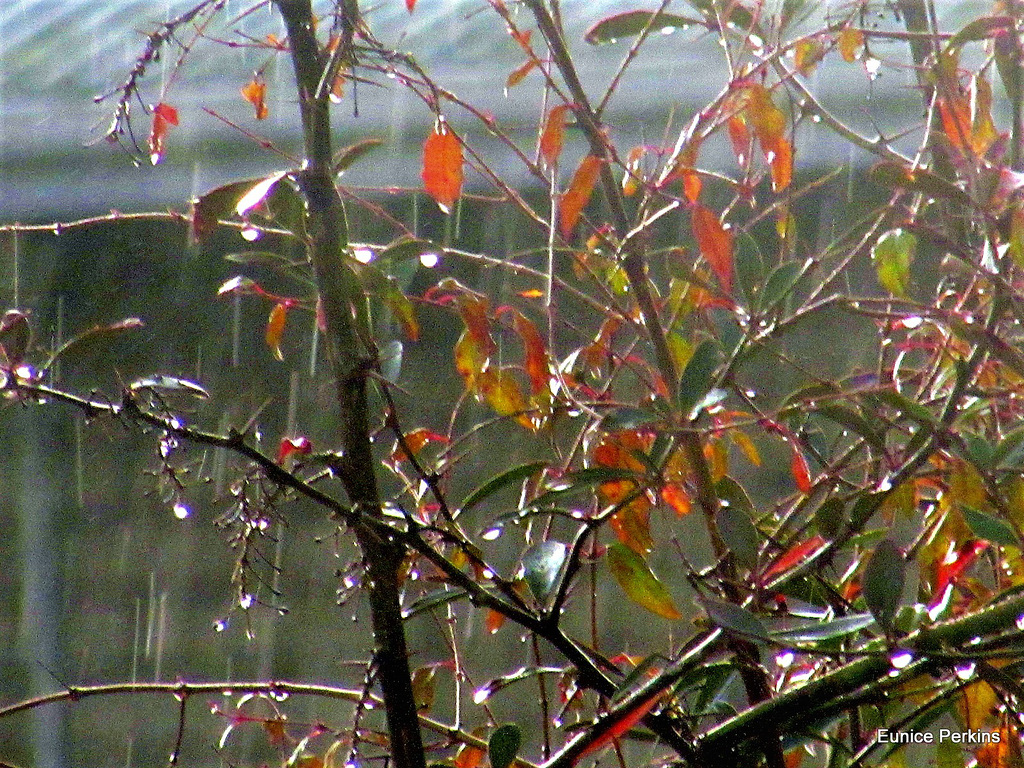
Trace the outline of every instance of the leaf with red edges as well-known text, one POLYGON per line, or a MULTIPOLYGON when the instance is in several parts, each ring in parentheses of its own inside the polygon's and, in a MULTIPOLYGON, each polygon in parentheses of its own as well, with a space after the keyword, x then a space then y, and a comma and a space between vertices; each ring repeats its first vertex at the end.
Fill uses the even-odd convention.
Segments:
POLYGON ((600 735, 588 745, 573 762, 574 766, 584 757, 601 750, 621 737, 638 724, 654 707, 662 696, 662 690, 639 703, 637 706, 614 719, 609 718, 599 721, 592 730, 600 735))
POLYGON ((695 203, 691 211, 691 221, 693 233, 701 254, 711 267, 717 278, 723 292, 727 294, 731 292, 733 271, 733 236, 731 231, 725 228, 714 213, 703 205, 695 203))
POLYGON ((583 160, 575 173, 569 188, 562 196, 560 210, 560 230, 563 237, 568 240, 572 235, 581 214, 589 200, 599 175, 603 162, 602 158, 594 155, 588 155, 583 160))
POLYGON ((442 118, 437 121, 433 130, 424 143, 422 177, 425 190, 437 203, 444 213, 449 214, 460 196, 463 180, 463 155, 461 143, 453 131, 442 118))
POLYGON ((761 576, 761 584, 767 583, 773 577, 786 572, 801 562, 807 557, 825 545, 826 541, 819 533, 792 547, 777 558, 761 576))

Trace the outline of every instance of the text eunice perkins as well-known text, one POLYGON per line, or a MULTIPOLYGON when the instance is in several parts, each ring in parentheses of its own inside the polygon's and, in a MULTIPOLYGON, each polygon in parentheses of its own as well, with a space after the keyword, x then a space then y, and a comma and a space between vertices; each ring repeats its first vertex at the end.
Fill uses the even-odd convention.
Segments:
POLYGON ((999 731, 977 730, 959 731, 943 728, 937 732, 925 731, 890 731, 883 728, 876 733, 877 743, 904 744, 930 744, 938 742, 949 742, 967 745, 998 744, 1001 740, 1001 735, 999 731))

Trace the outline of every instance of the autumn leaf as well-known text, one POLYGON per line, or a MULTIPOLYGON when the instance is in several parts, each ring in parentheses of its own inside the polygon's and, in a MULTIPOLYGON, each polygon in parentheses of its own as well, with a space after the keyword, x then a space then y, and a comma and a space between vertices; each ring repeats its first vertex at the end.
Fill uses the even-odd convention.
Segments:
POLYGON ((642 182, 642 176, 641 161, 646 151, 645 146, 638 146, 631 149, 627 157, 625 172, 622 181, 623 196, 632 197, 639 189, 642 182))
POLYGON ((824 55, 825 49, 821 41, 815 38, 806 38, 799 41, 794 48, 794 63, 797 69, 803 76, 808 77, 812 75, 817 65, 824 55))
POLYGON ((727 294, 731 292, 733 271, 733 236, 731 230, 725 228, 714 213, 697 202, 691 209, 691 221, 693 233, 701 254, 711 267, 717 278, 723 292, 727 294))
POLYGON ((547 349, 543 338, 532 321, 518 312, 514 319, 515 329, 523 343, 525 354, 524 369, 531 383, 531 390, 534 395, 548 389, 549 371, 547 349))
POLYGON ((858 51, 864 46, 864 35, 861 30, 848 27, 840 32, 838 39, 838 48, 844 61, 851 63, 856 61, 858 51))
POLYGON ((153 165, 159 164, 164 157, 166 136, 171 126, 177 126, 179 122, 176 108, 162 102, 154 106, 151 131, 148 140, 148 145, 150 152, 150 160, 153 165))
POLYGON ((571 236, 580 216, 592 193, 602 166, 603 159, 594 155, 588 155, 583 160, 575 173, 569 188, 562 197, 560 211, 560 230, 563 237, 568 240, 571 236))
POLYGON ((252 104, 255 110, 255 118, 258 120, 263 120, 267 118, 269 111, 266 105, 266 82, 262 73, 256 73, 251 81, 241 88, 241 93, 244 99, 252 104))
POLYGON ((529 59, 520 65, 509 74, 507 78, 505 88, 508 89, 513 87, 518 84, 538 65, 538 59, 529 59))
POLYGON ((792 145, 785 136, 779 136, 767 142, 762 139, 761 144, 762 150, 768 162, 771 173, 773 192, 780 192, 787 188, 792 180, 793 162, 792 145))
POLYGON ((765 571, 761 577, 761 584, 766 584, 774 577, 784 573, 799 564, 826 544, 825 540, 819 533, 808 539, 791 547, 776 559, 765 571))
POLYGON ((405 2, 408 12, 412 14, 417 0, 405 0, 405 2))
POLYGON ((661 497, 676 513, 678 517, 684 517, 692 510, 691 498, 681 483, 668 483, 661 488, 661 497))
POLYGON ((746 170, 750 161, 750 133, 746 122, 741 115, 733 115, 727 122, 727 131, 734 154, 741 169, 746 170))
POLYGON ((792 453, 791 464, 791 473, 798 489, 803 493, 809 493, 812 487, 808 464, 800 449, 796 444, 790 443, 792 453))
POLYGON ((670 594, 664 585, 651 570, 643 558, 620 541, 608 545, 607 554, 609 567, 615 579, 633 602, 666 619, 675 620, 681 619, 682 615, 676 607, 670 594))
POLYGON ((424 142, 422 177, 425 190, 437 203, 444 213, 449 214, 460 196, 463 179, 463 159, 462 146, 455 134, 444 119, 440 118, 436 123, 433 131, 424 142))
POLYGON ((659 691, 650 697, 642 701, 632 709, 625 712, 622 716, 610 721, 603 720, 598 722, 594 727, 600 735, 584 749, 574 761, 574 766, 584 757, 599 751, 615 741, 625 734, 635 726, 651 711, 662 695, 662 691, 659 691))
POLYGON ((540 138, 540 155, 547 167, 553 167, 557 161, 563 146, 564 130, 566 119, 566 112, 570 109, 569 105, 561 104, 551 109, 547 116, 540 138))
POLYGON ((290 456, 297 455, 307 455, 311 453, 312 449, 312 443, 308 437, 302 436, 298 437, 281 439, 276 457, 276 463, 282 466, 290 456))
POLYGON ((281 339, 285 326, 288 307, 288 303, 284 301, 279 301, 273 308, 268 319, 265 336, 266 343, 273 353, 276 359, 283 362, 284 358, 280 346, 281 339))

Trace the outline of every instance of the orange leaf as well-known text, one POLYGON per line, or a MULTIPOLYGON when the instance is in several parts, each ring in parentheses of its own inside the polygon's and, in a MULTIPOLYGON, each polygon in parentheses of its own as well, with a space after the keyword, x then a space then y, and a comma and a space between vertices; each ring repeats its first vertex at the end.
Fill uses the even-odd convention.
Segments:
POLYGON ((636 194, 643 180, 641 168, 641 161, 646 151, 645 146, 637 146, 630 150, 627 158, 625 172, 622 182, 623 193, 625 197, 630 197, 636 194))
POLYGON ((506 89, 513 87, 523 80, 538 64, 538 59, 529 59, 520 65, 509 74, 506 81, 506 89))
POLYGON ((519 312, 515 317, 515 328, 523 343, 525 352, 524 369, 530 381, 532 393, 536 395, 548 388, 549 373, 547 349, 544 341, 533 322, 519 312))
POLYGON ((178 116, 175 108, 162 102, 153 107, 153 115, 151 131, 148 141, 148 145, 150 152, 150 160, 153 165, 159 164, 162 160, 165 152, 165 144, 166 134, 171 126, 178 126, 178 116))
POLYGON ((681 484, 675 483, 668 483, 662 487, 661 492, 662 499, 670 506, 674 509, 678 517, 683 517, 690 513, 692 507, 689 495, 681 484))
POLYGON ((730 293, 733 273, 733 236, 731 230, 725 228, 714 213, 699 203, 692 206, 691 221, 693 233, 701 254, 713 270, 724 293, 730 293))
POLYGON ((569 105, 562 104, 555 107, 548 113, 540 139, 540 155, 549 168, 555 164, 562 150, 566 115, 569 105))
POLYGON ((746 107, 744 113, 745 118, 753 129, 763 147, 767 144, 771 144, 784 135, 786 123, 785 115, 775 104, 770 91, 764 86, 758 83, 746 85, 746 107))
POLYGON ((687 145, 680 154, 676 165, 677 171, 682 179, 682 184, 685 197, 692 203, 697 203, 702 187, 701 177, 694 171, 700 147, 699 141, 695 140, 687 145))
POLYGON ((659 691, 649 698, 639 703, 636 707, 613 720, 601 720, 593 728, 593 732, 599 733, 598 737, 587 746, 574 761, 574 765, 587 755, 599 751, 616 740, 635 726, 650 712, 661 697, 663 692, 659 691))
POLYGON ((276 463, 280 465, 284 464, 288 457, 296 454, 301 455, 307 455, 311 453, 312 449, 312 444, 308 437, 302 436, 293 438, 282 438, 279 444, 279 448, 276 458, 276 463))
POLYGON ((279 361, 283 361, 283 355, 280 348, 280 344, 286 321, 288 306, 287 302, 281 301, 274 306, 269 316, 265 334, 265 339, 268 346, 279 361))
POLYGON ((809 493, 811 489, 811 481, 808 464, 799 447, 791 443, 792 456, 791 463, 791 472, 797 487, 802 493, 809 493))
POLYGON ((781 555, 764 573, 761 578, 761 584, 767 583, 773 577, 789 570, 825 544, 825 540, 820 534, 816 535, 805 541, 792 547, 781 555))
POLYGON ((843 59, 847 62, 851 63, 857 60, 857 51, 864 46, 864 35, 861 30, 847 27, 841 31, 838 38, 838 48, 843 59))
MULTIPOLYGON (((414 456, 429 442, 439 442, 445 444, 450 443, 450 439, 445 435, 434 432, 425 428, 418 428, 404 435, 404 443, 414 456)), ((408 456, 400 441, 396 445, 390 456, 391 463, 396 464, 407 459, 408 456)))
POLYGON ((944 133, 953 147, 963 150, 968 143, 972 143, 972 133, 970 111, 970 107, 965 98, 959 95, 955 97, 940 97, 937 101, 944 133))
POLYGON ((770 166, 773 191, 780 192, 788 187, 792 179, 793 161, 792 148, 789 141, 783 135, 769 141, 761 140, 761 146, 770 166))
POLYGON ((505 615, 492 609, 487 609, 485 624, 487 634, 492 635, 498 632, 498 631, 504 624, 506 620, 505 615))
POLYGON ((454 764, 455 768, 478 768, 482 763, 486 754, 485 750, 475 746, 467 744, 463 744, 459 749, 454 759, 454 764))
POLYGON ((739 165, 742 169, 746 170, 750 160, 749 152, 750 148, 750 134, 745 120, 740 115, 735 115, 730 117, 727 123, 727 127, 729 138, 739 165))
POLYGON ((457 301, 459 311, 467 330, 472 336, 476 344, 488 355, 496 349, 490 330, 490 322, 488 316, 489 307, 486 299, 466 293, 458 296, 457 301))
POLYGON ((563 237, 568 240, 571 236, 580 216, 592 193, 602 166, 603 159, 594 155, 588 155, 583 160, 575 173, 569 188, 562 196, 560 214, 560 230, 563 237))
POLYGON ((265 102, 266 92, 266 83, 262 74, 258 72, 249 83, 242 87, 241 92, 243 98, 254 106, 255 110, 255 116, 257 120, 263 120, 268 116, 269 112, 265 102))
POLYGON ((424 142, 422 178, 426 192, 436 201, 443 212, 449 214, 460 196, 463 179, 463 159, 462 146, 455 134, 441 117, 435 124, 433 131, 424 142))

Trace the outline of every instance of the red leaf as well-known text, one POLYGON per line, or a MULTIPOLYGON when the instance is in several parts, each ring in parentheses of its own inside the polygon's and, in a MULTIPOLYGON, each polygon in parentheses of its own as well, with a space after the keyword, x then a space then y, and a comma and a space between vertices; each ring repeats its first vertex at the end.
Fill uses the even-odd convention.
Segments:
POLYGON ((670 506, 674 509, 678 517, 685 517, 691 510, 692 506, 690 497, 681 483, 668 483, 662 487, 661 492, 662 499, 670 506))
POLYGON ((600 735, 585 748, 574 761, 574 765, 587 755, 599 751, 614 741, 634 727, 650 712, 661 697, 663 692, 659 691, 640 703, 634 708, 606 725, 606 720, 600 720, 594 728, 600 735))
POLYGON ((570 106, 563 104, 555 107, 548 113, 540 139, 540 155, 549 168, 555 164, 562 150, 566 113, 570 106))
POLYGON ((311 453, 312 449, 312 444, 308 437, 302 436, 294 438, 283 438, 280 442, 276 458, 277 464, 283 465, 289 456, 294 454, 303 455, 307 455, 311 453))
POLYGON ((790 443, 792 452, 791 467, 791 473, 798 489, 803 493, 809 493, 811 489, 811 480, 808 465, 805 458, 797 445, 790 443))
POLYGON ((816 535, 805 541, 792 547, 781 555, 761 576, 761 584, 767 583, 773 577, 789 570, 821 547, 825 545, 826 541, 820 534, 816 535))
POLYGON ((418 454, 425 445, 430 442, 438 442, 444 444, 450 443, 450 439, 445 435, 437 433, 425 428, 419 428, 403 435, 403 442, 397 442, 395 447, 390 456, 390 463, 396 464, 408 458, 405 447, 414 455, 418 454))
POLYGON ((257 73, 250 82, 241 88, 241 93, 244 99, 252 104, 255 110, 255 118, 258 120, 264 120, 268 116, 269 112, 265 102, 266 92, 266 83, 262 73, 257 73))
POLYGON ((412 13, 416 4, 416 0, 405 0, 405 2, 408 12, 412 13))
POLYGON ((283 361, 283 355, 280 348, 280 344, 286 321, 288 306, 287 302, 282 301, 275 304, 269 316, 265 334, 265 339, 268 346, 279 361, 283 361))
POLYGON ((162 160, 165 152, 165 146, 166 134, 171 126, 178 126, 178 116, 175 108, 162 102, 153 107, 153 115, 151 131, 148 141, 148 145, 150 152, 150 159, 153 165, 159 164, 162 160))
POLYGON ((560 230, 563 237, 568 240, 572 235, 579 218, 591 195, 599 175, 603 161, 600 157, 593 155, 587 155, 577 169, 569 188, 562 197, 560 211, 560 230))
POLYGON ((692 206, 691 221, 693 233, 701 254, 713 270, 724 293, 730 293, 733 273, 733 236, 731 231, 725 228, 714 213, 699 203, 692 206))
POLYGON ((749 154, 750 146, 750 134, 745 120, 739 115, 734 115, 727 121, 727 130, 734 154, 741 169, 746 170, 750 160, 749 154))
POLYGON ((435 124, 433 131, 424 142, 422 178, 426 192, 435 200, 444 213, 450 213, 455 203, 460 197, 463 180, 463 156, 461 143, 442 117, 435 124))
POLYGON ((515 317, 515 328, 523 343, 525 352, 524 370, 530 380, 532 393, 536 395, 548 388, 549 373, 547 349, 544 341, 533 322, 518 312, 515 317))
POLYGON ((953 558, 951 562, 940 562, 937 567, 935 585, 932 592, 932 598, 929 604, 929 610, 942 602, 947 588, 955 585, 964 572, 976 561, 979 556, 990 545, 986 540, 967 540, 961 547, 959 551, 953 558))

